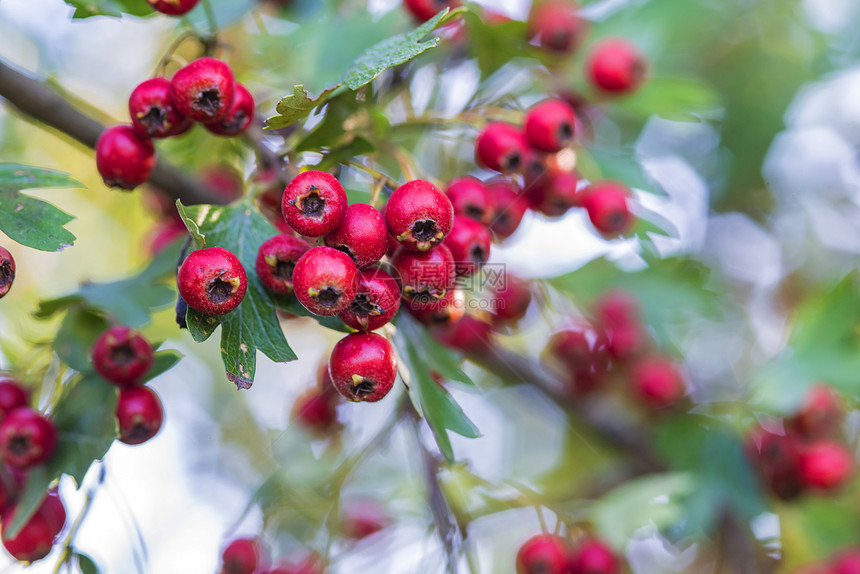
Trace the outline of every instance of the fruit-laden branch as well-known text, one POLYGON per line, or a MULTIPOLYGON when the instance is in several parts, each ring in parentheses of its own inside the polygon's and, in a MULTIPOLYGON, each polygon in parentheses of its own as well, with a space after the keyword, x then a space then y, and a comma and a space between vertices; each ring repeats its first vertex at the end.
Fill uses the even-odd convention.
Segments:
MULTIPOLYGON (((27 118, 48 126, 68 136, 90 148, 94 148, 99 136, 105 128, 102 124, 76 109, 62 96, 43 83, 14 69, 4 60, 0 59, 0 96, 27 118)), ((222 203, 217 196, 198 181, 192 178, 162 158, 159 158, 150 178, 150 183, 160 188, 173 198, 180 198, 185 204, 222 203)))

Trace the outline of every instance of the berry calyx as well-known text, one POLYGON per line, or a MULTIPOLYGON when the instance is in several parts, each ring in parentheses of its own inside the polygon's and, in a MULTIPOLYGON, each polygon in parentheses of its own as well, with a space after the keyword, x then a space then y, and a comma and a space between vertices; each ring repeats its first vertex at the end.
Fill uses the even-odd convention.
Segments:
POLYGON ((329 361, 329 370, 333 385, 345 399, 355 402, 376 402, 385 397, 393 387, 397 373, 397 367, 394 350, 388 340, 376 333, 353 333, 340 340, 333 349, 329 361))
POLYGON ((462 3, 458 0, 403 0, 404 7, 420 22, 425 22, 433 17, 445 8, 449 8, 453 9, 462 3))
POLYGON ((257 570, 261 562, 263 552, 261 542, 255 538, 241 538, 232 541, 224 550, 221 557, 222 563, 220 574, 254 574, 257 570))
POLYGON ((805 486, 809 488, 827 491, 836 489, 843 485, 852 474, 854 463, 853 455, 846 447, 839 443, 827 440, 820 440, 801 447, 798 471, 800 482, 805 486))
POLYGON ((277 294, 287 295, 293 293, 293 275, 295 266, 301 256, 310 249, 310 245, 304 240, 289 234, 281 234, 267 240, 260 246, 255 263, 255 270, 263 285, 268 290, 277 294))
POLYGON ((492 239, 489 229, 478 221, 466 216, 456 216, 451 231, 445 239, 444 244, 451 252, 455 265, 455 271, 458 276, 465 277, 473 275, 488 261, 492 239))
POLYGON ((157 434, 163 424, 163 406, 158 396, 151 388, 144 386, 121 388, 115 413, 119 428, 119 440, 125 444, 136 445, 147 441, 157 434))
POLYGON ((358 271, 354 262, 348 255, 331 247, 319 246, 308 250, 296 263, 293 273, 293 282, 296 298, 309 312, 322 316, 336 315, 346 308, 355 298, 358 287, 358 271))
POLYGON ((191 253, 182 264, 178 273, 177 280, 179 293, 191 308, 201 313, 209 315, 223 315, 232 311, 242 302, 247 289, 247 278, 245 270, 238 258, 231 251, 218 247, 199 249, 191 253))
POLYGON ((388 201, 385 211, 385 219, 389 233, 405 248, 411 251, 428 251, 440 244, 452 229, 454 214, 453 206, 447 196, 431 183, 423 180, 413 180, 399 187, 394 191, 388 201))
POLYGON ((4 527, 2 534, 2 542, 7 551, 17 560, 24 562, 33 562, 41 559, 49 554, 56 538, 64 527, 66 518, 65 509, 57 493, 53 491, 47 495, 31 518, 26 522, 16 536, 8 537, 5 527, 11 524, 14 520, 17 507, 13 507, 4 512, 2 516, 2 523, 4 527))
POLYGON ((571 572, 578 574, 617 574, 620 570, 621 566, 618 558, 612 550, 604 543, 594 538, 590 538, 581 542, 575 550, 571 558, 571 572))
POLYGON ((57 436, 55 426, 49 419, 39 412, 28 407, 20 407, 7 414, 0 425, 0 455, 5 463, 12 468, 24 470, 28 469, 47 460, 53 453, 56 446, 57 436))
POLYGON ((14 281, 16 270, 14 258, 8 250, 1 246, 0 247, 0 298, 4 297, 10 290, 14 281))
POLYGON ((128 104, 130 116, 133 126, 151 138, 163 138, 176 135, 188 129, 192 123, 190 119, 183 116, 173 102, 171 94, 171 82, 164 77, 157 77, 145 81, 138 85, 131 93, 128 104))
POLYGON ((369 269, 359 273, 359 281, 356 295, 353 301, 338 315, 346 325, 360 331, 373 331, 390 322, 396 314, 400 306, 400 289, 395 279, 381 269, 369 269))
POLYGON ((247 130, 254 118, 255 108, 255 102, 253 96, 245 86, 236 82, 234 96, 229 109, 225 116, 218 120, 205 125, 206 129, 215 134, 225 136, 235 136, 240 134, 247 130))
POLYGON ((135 330, 125 326, 114 326, 105 331, 97 340, 92 349, 91 357, 94 368, 105 379, 114 384, 121 386, 128 386, 137 384, 150 368, 153 360, 153 350, 147 339, 141 334, 135 330))
POLYGON ((519 172, 523 167, 527 149, 527 145, 524 136, 520 130, 513 125, 501 122, 490 122, 477 137, 475 150, 477 163, 489 169, 503 173, 519 172))
POLYGON ((186 14, 194 8, 200 0, 147 0, 147 3, 155 10, 166 15, 179 16, 186 14))
POLYGON ((629 196, 629 190, 622 185, 612 182, 602 182, 593 185, 586 190, 582 203, 586 210, 593 226, 600 234, 606 237, 613 237, 623 235, 631 231, 635 223, 636 218, 630 211, 628 202, 629 196))
POLYGON ((235 81, 232 69, 223 61, 208 57, 204 57, 193 61, 176 72, 171 81, 171 94, 174 103, 181 113, 192 120, 206 124, 222 120, 229 114, 235 94, 235 81))
POLYGON ((524 317, 532 300, 532 293, 528 281, 519 278, 507 273, 499 281, 499 285, 493 289, 492 304, 493 321, 496 325, 509 324, 515 324, 524 317))
POLYGON ((630 93, 640 86, 647 70, 647 63, 637 47, 625 39, 621 38, 607 38, 598 43, 593 47, 586 63, 587 76, 590 82, 597 88, 607 92, 618 93, 630 93))
POLYGON ((155 151, 152 143, 148 136, 136 130, 133 126, 123 124, 107 128, 98 138, 95 149, 97 169, 102 177, 106 186, 130 190, 144 183, 148 180, 155 165, 155 151))
POLYGON ((646 406, 656 409, 666 407, 678 401, 685 394, 685 383, 675 364, 667 359, 659 358, 648 358, 642 360, 634 366, 631 376, 631 383, 634 391, 640 399, 646 406))
POLYGON ((343 219, 347 209, 347 197, 344 189, 338 180, 327 172, 311 170, 302 173, 294 178, 285 189, 282 200, 282 213, 285 220, 296 232, 309 237, 320 237, 334 230, 343 219))
POLYGON ((576 50, 588 29, 587 21, 578 15, 579 8, 575 3, 568 0, 549 0, 534 3, 527 22, 528 36, 541 48, 549 52, 560 54, 568 54, 576 50))
POLYGON ((834 389, 824 384, 820 383, 810 387, 799 410, 789 421, 792 428, 801 435, 808 437, 821 437, 835 432, 841 424, 844 417, 844 409, 841 399, 834 389))
POLYGON ((557 152, 573 141, 576 118, 573 109, 566 103, 560 100, 551 99, 541 102, 530 109, 525 116, 524 129, 527 140, 533 148, 546 152, 557 152))
POLYGON ((303 428, 317 435, 324 436, 337 429, 339 425, 337 417, 336 402, 336 396, 328 389, 311 388, 300 395, 293 405, 291 412, 291 420, 303 428))
POLYGON ((516 574, 563 574, 567 571, 568 555, 569 550, 565 541, 561 537, 547 534, 540 534, 526 541, 519 549, 516 559, 516 574))
POLYGON ((455 280, 455 263, 450 250, 443 244, 429 252, 419 253, 408 251, 402 251, 394 257, 393 263, 403 299, 418 307, 443 299, 454 286, 455 280))
POLYGON ((501 178, 490 181, 486 184, 492 200, 494 216, 489 228, 498 239, 505 239, 511 236, 518 228, 525 214, 529 210, 529 205, 522 195, 522 191, 517 183, 511 180, 501 178))
POLYGON ((455 215, 465 215, 487 225, 491 222, 493 213, 492 208, 492 201, 486 188, 480 180, 471 176, 463 176, 452 180, 448 185, 445 192, 452 204, 455 215))
POLYGON ((351 257, 359 269, 364 269, 376 263, 386 254, 388 237, 388 232, 385 221, 381 213, 371 205, 363 203, 356 203, 347 207, 343 218, 335 229, 325 235, 324 240, 326 245, 342 251, 351 257))
POLYGON ((13 379, 8 378, 0 379, 0 421, 13 410, 18 408, 27 406, 29 402, 28 394, 24 387, 18 382, 13 379))

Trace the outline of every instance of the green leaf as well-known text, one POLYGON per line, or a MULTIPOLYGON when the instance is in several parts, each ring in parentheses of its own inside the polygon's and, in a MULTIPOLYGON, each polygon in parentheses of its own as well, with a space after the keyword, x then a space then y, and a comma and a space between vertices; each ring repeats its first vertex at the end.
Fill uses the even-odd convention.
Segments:
POLYGON ((598 147, 590 147, 579 154, 578 167, 591 182, 606 179, 622 182, 629 187, 639 189, 662 196, 667 194, 646 174, 638 160, 634 156, 634 151, 630 148, 624 148, 602 149, 598 147))
POLYGON ((529 47, 525 40, 527 36, 526 31, 526 22, 513 20, 496 24, 488 24, 477 12, 469 11, 464 16, 467 29, 470 48, 470 53, 474 55, 484 78, 488 77, 515 58, 531 54, 534 49, 529 47))
POLYGON ((186 318, 193 338, 198 341, 207 339, 220 323, 222 329, 220 346, 227 377, 240 388, 249 388, 253 382, 256 368, 256 353, 258 349, 275 362, 287 362, 297 358, 288 344, 276 316, 273 298, 260 282, 254 270, 257 252, 264 241, 277 234, 276 230, 256 209, 247 198, 231 206, 222 206, 199 205, 186 207, 186 214, 194 221, 206 238, 207 247, 223 247, 237 256, 248 272, 248 288, 244 299, 234 311, 219 317, 205 316, 189 308, 186 318))
POLYGON ((194 220, 188 216, 185 206, 184 206, 179 198, 176 201, 177 210, 192 239, 195 249, 203 249, 206 245, 205 235, 201 234, 199 228, 194 220))
POLYGON ((76 551, 75 555, 79 569, 81 570, 81 574, 98 574, 99 571, 94 561, 88 555, 77 552, 76 551))
POLYGON ((55 477, 43 464, 29 470, 24 489, 19 495, 13 520, 8 524, 3 524, 3 535, 9 538, 14 538, 36 511, 47 494, 50 484, 55 477))
POLYGON ((75 218, 47 202, 19 193, 23 189, 76 187, 85 187, 64 173, 52 170, 15 164, 0 164, 0 229, 13 240, 23 245, 43 251, 59 251, 73 244, 76 237, 63 227, 75 218))
POLYGON ((622 98, 617 101, 617 109, 626 111, 645 119, 653 115, 657 115, 670 120, 698 122, 702 120, 696 115, 718 109, 720 105, 720 99, 715 91, 700 81, 677 78, 651 78, 636 93, 627 98, 622 98))
POLYGON ((78 372, 85 373, 93 369, 90 359, 91 350, 96 340, 109 326, 108 321, 102 316, 85 307, 72 307, 64 318, 57 333, 54 345, 54 350, 63 361, 78 372))
POLYGON ((306 317, 313 318, 322 326, 335 331, 349 333, 354 331, 345 325, 341 319, 336 316, 328 316, 326 317, 314 315, 298 302, 294 295, 276 295, 272 297, 277 308, 301 317, 306 317))
POLYGON ((339 84, 321 92, 316 98, 310 98, 308 92, 303 85, 296 85, 293 89, 293 94, 286 96, 280 100, 276 107, 278 114, 267 119, 265 127, 269 129, 279 129, 287 127, 306 117, 315 109, 325 104, 332 95, 340 86, 339 84))
POLYGON ((158 351, 154 355, 152 364, 141 383, 142 384, 152 380, 171 369, 185 356, 177 350, 167 349, 158 351))
POLYGON ((96 16, 109 16, 120 17, 123 13, 141 17, 147 16, 155 13, 153 9, 145 2, 141 0, 66 0, 66 4, 75 8, 73 18, 80 19, 96 16))

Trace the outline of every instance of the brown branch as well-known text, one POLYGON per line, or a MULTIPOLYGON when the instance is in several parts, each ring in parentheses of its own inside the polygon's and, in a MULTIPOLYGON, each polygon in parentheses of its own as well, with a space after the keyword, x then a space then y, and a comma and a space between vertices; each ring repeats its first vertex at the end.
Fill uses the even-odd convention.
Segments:
MULTIPOLYGON (((94 148, 98 138, 105 128, 101 123, 84 114, 74 107, 62 96, 38 80, 14 69, 6 62, 0 58, 0 96, 16 109, 27 119, 52 128, 90 148, 94 148)), ((149 181, 172 197, 180 199, 187 204, 214 203, 223 203, 216 195, 198 181, 192 178, 162 158, 158 159, 149 181)))

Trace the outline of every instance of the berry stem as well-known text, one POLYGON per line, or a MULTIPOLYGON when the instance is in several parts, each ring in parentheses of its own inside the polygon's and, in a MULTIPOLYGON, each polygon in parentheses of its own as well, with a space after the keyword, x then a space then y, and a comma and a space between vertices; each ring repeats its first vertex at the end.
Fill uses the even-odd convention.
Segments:
MULTIPOLYGON (((211 0, 203 0, 202 2, 206 14, 207 20, 210 30, 210 34, 213 39, 217 37, 218 33, 218 27, 217 22, 214 11, 211 4, 211 0)), ((208 53, 203 55, 209 55, 208 53)))

